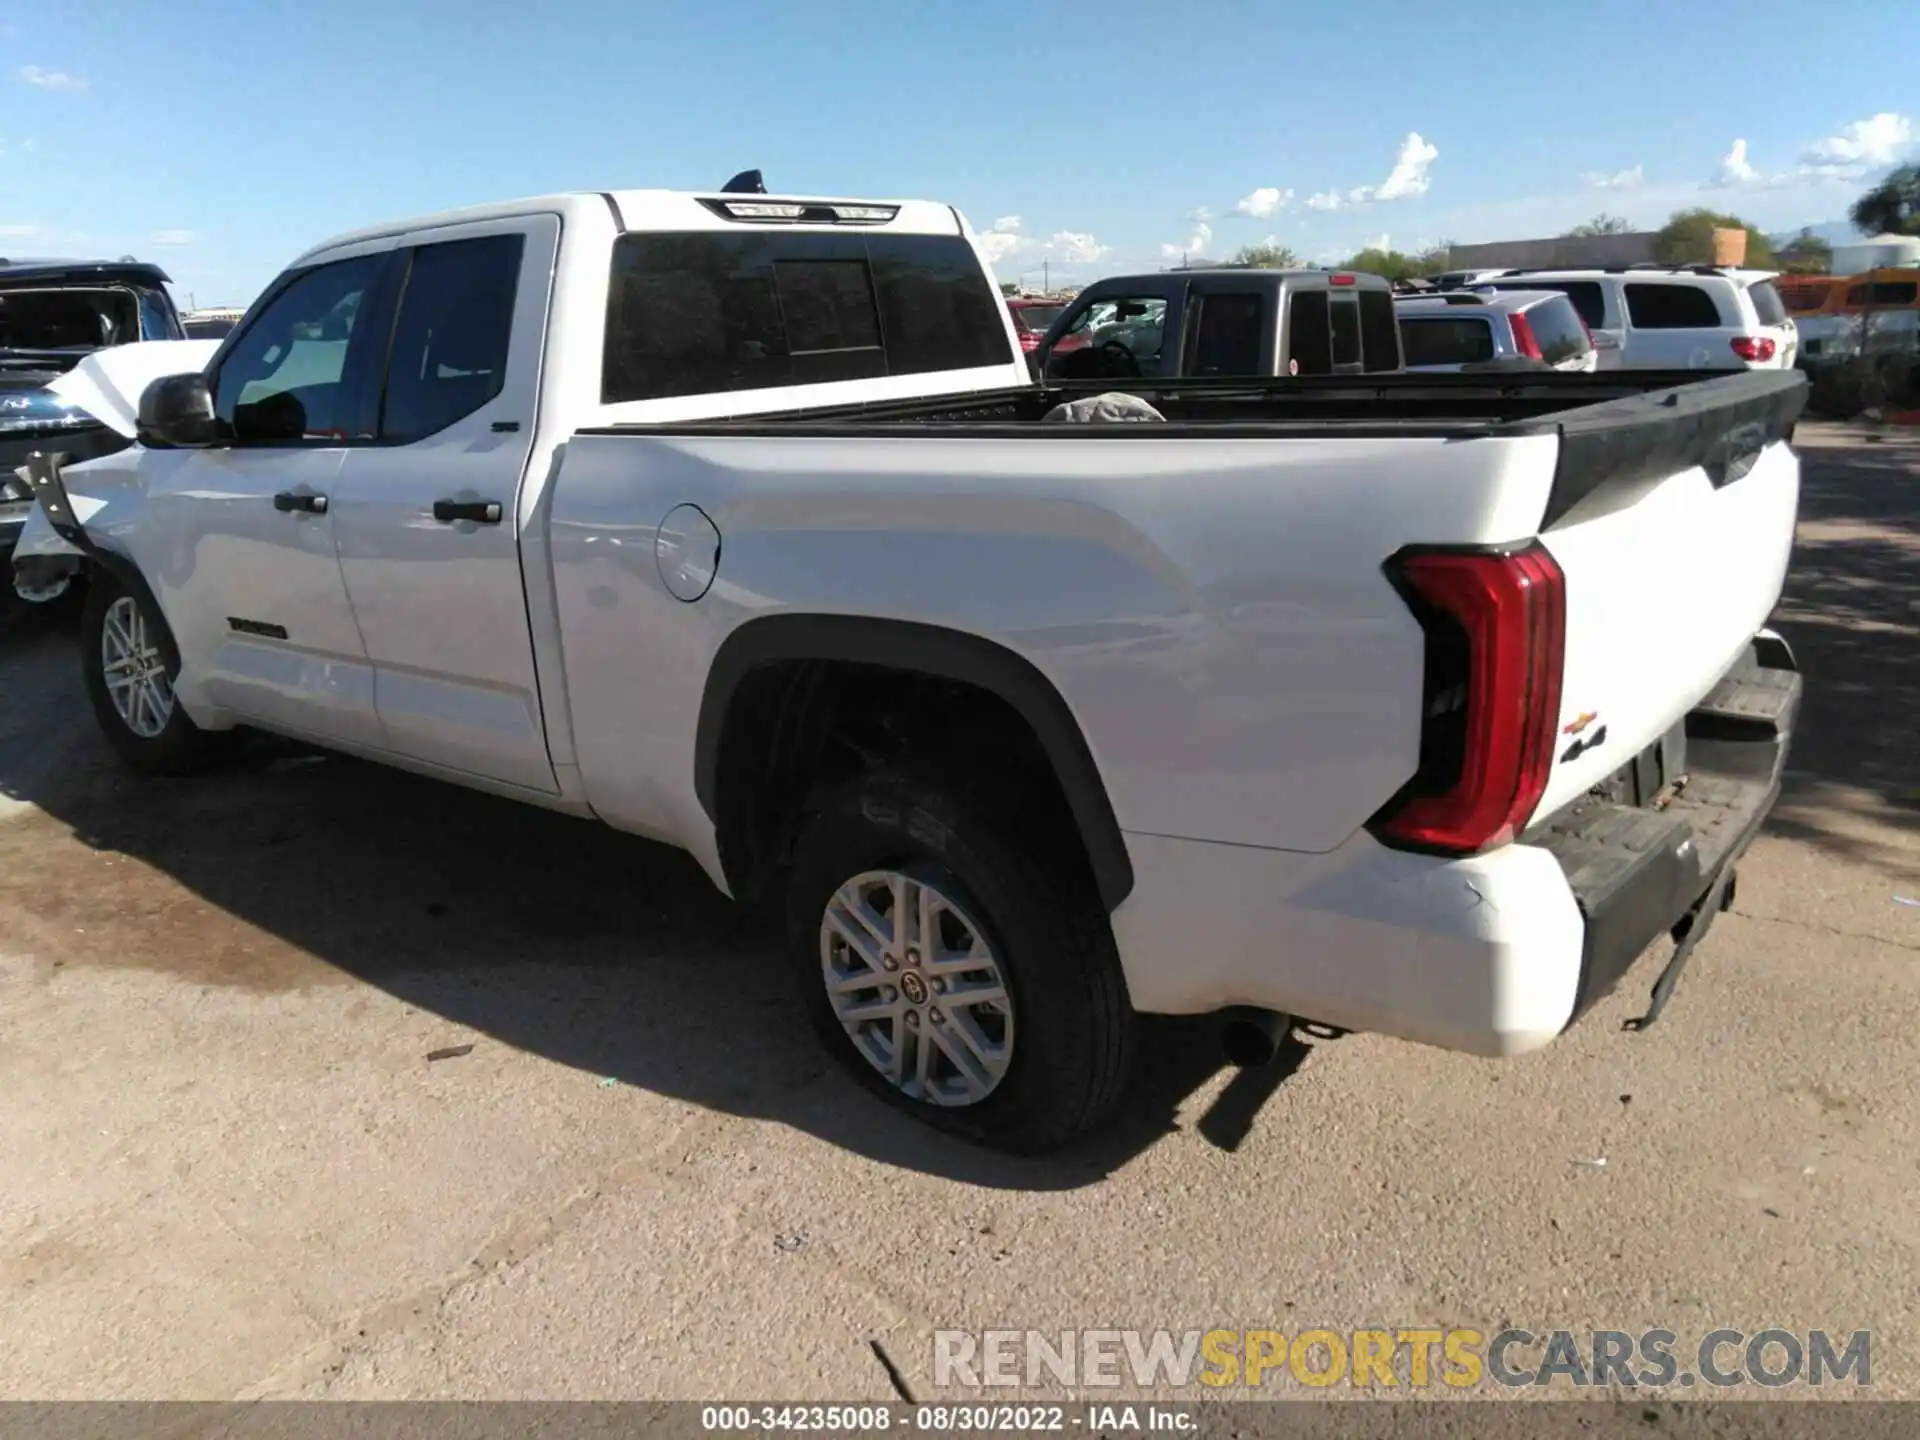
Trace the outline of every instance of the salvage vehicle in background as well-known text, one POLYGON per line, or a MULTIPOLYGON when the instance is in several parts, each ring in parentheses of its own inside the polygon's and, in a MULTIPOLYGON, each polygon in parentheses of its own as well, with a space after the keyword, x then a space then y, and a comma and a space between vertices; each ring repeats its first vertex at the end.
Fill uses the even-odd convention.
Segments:
POLYGON ((1558 291, 1509 291, 1462 289, 1425 296, 1400 296, 1395 301, 1406 367, 1409 371, 1442 372, 1512 361, 1532 361, 1544 368, 1573 373, 1589 373, 1597 368, 1597 355, 1590 335, 1568 296, 1558 291))
POLYGON ((1400 369, 1400 340, 1389 281, 1367 273, 1223 267, 1110 277, 1085 288, 1055 321, 1033 356, 1036 373, 1051 380, 1129 380, 1186 377, 1368 374, 1400 369))
POLYGON ((84 680, 103 733, 139 771, 191 772, 249 725, 612 825, 686 849, 725 894, 779 905, 802 1002, 825 1046, 876 1095, 945 1130, 1017 1151, 1062 1145, 1122 1103, 1141 1012, 1227 1016, 1236 1059, 1269 1056, 1289 1016, 1492 1056, 1542 1047, 1596 1003, 1655 938, 1685 929, 1646 1018, 1731 894, 1735 862, 1774 802, 1801 690, 1791 652, 1767 630, 1792 542, 1800 469, 1784 440, 1805 396, 1802 375, 1405 375, 1384 280, 1266 271, 1122 281, 1109 322, 1139 332, 1157 303, 1161 351, 1126 342, 1140 424, 1061 423, 1060 405, 1110 386, 1031 383, 982 254, 957 212, 938 204, 621 191, 491 206, 353 232, 300 257, 204 368, 145 391, 138 447, 77 467, 35 460, 30 564, 97 558, 84 633, 84 680), (1304 357, 1347 373, 1261 379, 1304 357), (1685 554, 1649 585, 1649 556, 1685 554))
MULTIPOLYGON (((31 494, 16 472, 34 450, 59 450, 80 461, 124 449, 129 440, 83 409, 44 388, 91 354, 109 347, 183 337, 179 319, 167 290, 168 278, 158 266, 131 261, 0 260, 0 568, 5 566, 33 504, 31 494)), ((0 592, 0 610, 11 600, 12 585, 0 592)))
POLYGON ((1706 266, 1639 265, 1604 269, 1510 269, 1479 283, 1501 290, 1559 289, 1571 298, 1599 351, 1599 369, 1662 370, 1793 369, 1798 336, 1774 283, 1774 272, 1706 266))

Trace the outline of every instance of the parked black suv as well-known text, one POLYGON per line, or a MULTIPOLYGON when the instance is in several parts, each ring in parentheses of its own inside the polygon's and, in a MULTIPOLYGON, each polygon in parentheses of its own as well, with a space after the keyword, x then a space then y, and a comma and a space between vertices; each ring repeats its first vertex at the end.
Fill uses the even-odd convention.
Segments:
MULTIPOLYGON (((166 287, 169 277, 156 265, 132 261, 0 260, 0 575, 10 575, 8 562, 32 504, 30 494, 15 472, 34 450, 61 450, 79 461, 114 453, 132 443, 82 410, 46 391, 44 387, 101 348, 137 342, 188 338, 166 287)), ((11 599, 11 584, 0 587, 0 609, 11 599)))

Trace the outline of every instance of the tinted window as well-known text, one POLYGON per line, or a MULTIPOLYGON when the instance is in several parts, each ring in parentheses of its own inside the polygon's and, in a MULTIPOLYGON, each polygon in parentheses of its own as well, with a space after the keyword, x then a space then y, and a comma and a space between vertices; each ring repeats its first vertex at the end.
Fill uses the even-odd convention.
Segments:
POLYGON ((235 322, 226 318, 216 320, 196 320, 183 322, 187 339, 222 339, 234 328, 235 322))
POLYGON ((1201 298, 1191 368, 1196 376, 1254 376, 1262 371, 1261 352, 1267 306, 1262 294, 1208 294, 1201 298))
POLYGON ((1606 324, 1604 295, 1601 284, 1596 281, 1528 281, 1493 282, 1492 288, 1503 290, 1555 290, 1565 294, 1571 299, 1579 315, 1590 329, 1604 328, 1606 324))
POLYGON ((1365 370, 1369 372, 1393 371, 1401 367, 1400 337, 1391 294, 1385 291, 1363 290, 1359 298, 1361 328, 1365 357, 1365 370))
POLYGON ((1302 289, 1292 293, 1289 303, 1288 326, 1288 359, 1295 373, 1302 375, 1332 374, 1333 364, 1327 291, 1319 289, 1302 289))
POLYGON ((1535 304, 1524 313, 1542 352, 1540 358, 1549 364, 1557 364, 1583 356, 1591 350, 1591 342, 1570 299, 1562 298, 1535 304))
POLYGON ((969 245, 961 237, 759 233, 627 235, 615 243, 604 357, 603 400, 612 402, 988 366, 1012 361, 1003 307, 969 245))
POLYGON ((1850 286, 1846 303, 1850 306, 1906 306, 1916 304, 1916 283, 1879 281, 1850 286))
POLYGON ((315 267, 292 280, 253 319, 224 360, 214 383, 216 414, 243 441, 341 440, 355 427, 359 387, 350 383, 348 353, 362 303, 382 275, 387 256, 367 256, 315 267))
POLYGON ((1784 323, 1787 317, 1786 310, 1779 292, 1771 281, 1758 281, 1747 289, 1753 304, 1759 324, 1766 326, 1776 326, 1784 323))
POLYGON ((380 425, 381 438, 405 443, 435 433, 491 401, 503 389, 523 242, 521 235, 496 235, 423 246, 413 251, 395 326, 380 425))
POLYGON ((1352 295, 1329 296, 1332 364, 1337 369, 1344 366, 1358 366, 1361 360, 1360 338, 1357 303, 1352 295))
POLYGON ((1483 317, 1435 316, 1431 318, 1404 316, 1400 321, 1402 344, 1407 366, 1449 365, 1484 362, 1494 357, 1494 346, 1489 320, 1483 317))
POLYGON ((1634 328, 1644 329, 1720 328, 1723 323, 1713 297, 1702 287, 1678 283, 1627 283, 1624 288, 1629 321, 1634 328))

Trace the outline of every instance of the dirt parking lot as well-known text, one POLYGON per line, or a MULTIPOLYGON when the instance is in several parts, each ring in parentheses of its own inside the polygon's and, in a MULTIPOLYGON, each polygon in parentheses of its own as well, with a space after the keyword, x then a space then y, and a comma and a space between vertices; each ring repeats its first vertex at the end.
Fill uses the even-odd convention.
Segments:
POLYGON ((892 1116, 827 1068, 789 997, 774 949, 682 856, 582 824, 352 762, 264 744, 237 770, 189 783, 138 783, 116 769, 83 706, 70 624, 34 623, 0 644, 0 1397, 893 1398, 875 1340, 918 1398, 931 1394, 934 1329, 1478 1327, 1873 1331, 1873 1392, 1920 1397, 1920 1143, 1920 550, 1920 442, 1805 426, 1801 540, 1780 625, 1798 648, 1810 690, 1790 793, 1742 869, 1737 904, 1702 944, 1667 1016, 1645 1036, 1624 1035, 1666 953, 1646 955, 1623 991, 1547 1052, 1498 1065, 1365 1036, 1300 1041, 1267 1071, 1222 1073, 1205 1028, 1160 1024, 1130 1123, 1085 1149, 1044 1163, 1004 1160, 956 1146, 892 1116))

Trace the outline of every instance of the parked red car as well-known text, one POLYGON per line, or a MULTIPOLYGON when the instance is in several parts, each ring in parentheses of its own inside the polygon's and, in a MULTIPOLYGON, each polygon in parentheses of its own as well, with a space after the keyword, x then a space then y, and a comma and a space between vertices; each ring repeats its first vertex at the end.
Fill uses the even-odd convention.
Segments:
MULTIPOLYGON (((1031 354, 1044 338, 1048 329, 1066 308, 1065 302, 1046 299, 1011 298, 1006 301, 1023 352, 1031 354)), ((1062 351, 1080 348, 1086 343, 1084 336, 1064 337, 1056 351, 1062 351)))

